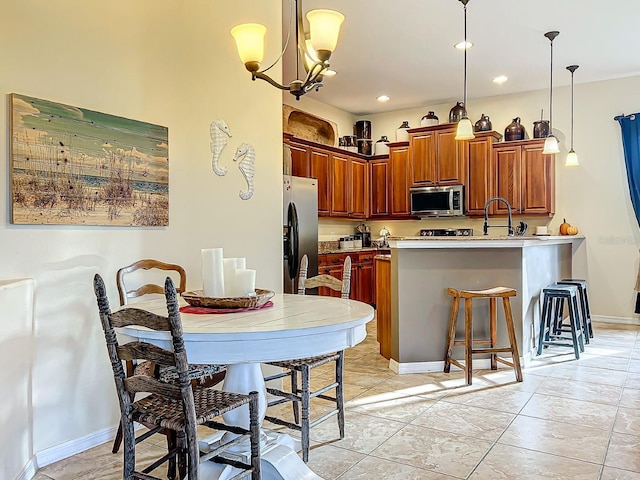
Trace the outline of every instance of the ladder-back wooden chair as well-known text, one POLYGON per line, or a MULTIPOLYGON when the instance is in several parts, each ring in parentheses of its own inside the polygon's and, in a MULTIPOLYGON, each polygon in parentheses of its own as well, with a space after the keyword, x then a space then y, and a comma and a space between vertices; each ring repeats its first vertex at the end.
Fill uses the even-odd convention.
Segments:
MULTIPOLYGON (((176 289, 177 293, 183 293, 186 289, 186 272, 180 265, 167 263, 153 259, 144 259, 119 269, 116 275, 116 282, 121 306, 127 305, 131 299, 153 294, 165 295, 163 286, 155 283, 146 283, 133 287, 131 281, 127 281, 127 277, 139 271, 159 270, 161 272, 173 272, 179 280, 179 285, 176 289)), ((178 380, 177 370, 173 367, 160 367, 150 362, 140 362, 136 364, 132 361, 126 361, 126 376, 137 374, 146 374, 157 378, 166 383, 174 383, 178 380)), ((204 386, 214 386, 223 380, 226 372, 224 365, 205 365, 195 364, 189 366, 188 374, 192 383, 204 386)), ((113 445, 112 452, 117 453, 122 442, 122 426, 119 426, 113 445)), ((142 435, 138 441, 142 441, 148 437, 142 435)))
POLYGON ((164 463, 169 462, 169 476, 174 475, 176 461, 181 479, 198 480, 199 463, 208 460, 242 469, 242 473, 232 478, 243 478, 250 475, 253 480, 260 480, 260 427, 258 417, 258 395, 255 391, 247 395, 237 394, 193 385, 189 380, 187 355, 182 334, 182 324, 174 284, 170 278, 166 278, 164 290, 168 313, 167 317, 130 307, 111 312, 103 280, 97 273, 94 278, 94 288, 110 361, 113 371, 119 401, 124 437, 124 456, 123 479, 160 480, 149 474, 164 463), (142 470, 136 470, 134 421, 150 427, 152 433, 162 430, 175 431, 175 443, 171 450, 142 470), (146 342, 136 341, 120 345, 114 329, 130 325, 143 326, 153 330, 170 332, 173 350, 166 350, 146 342), (146 360, 162 366, 175 368, 178 374, 178 382, 171 384, 146 375, 126 376, 122 362, 139 359, 146 360), (234 433, 231 440, 204 454, 198 450, 197 425, 234 433), (245 406, 249 408, 250 424, 248 429, 227 425, 214 419, 229 411, 245 406), (231 446, 248 440, 250 444, 250 462, 244 462, 223 454, 231 446), (148 394, 135 402, 136 394, 148 394))
MULTIPOLYGON (((272 388, 267 388, 268 393, 277 397, 268 403, 268 407, 277 405, 291 401, 293 407, 294 423, 269 415, 265 417, 268 421, 300 431, 303 457, 304 462, 308 462, 310 442, 309 432, 311 428, 333 416, 337 416, 340 438, 344 438, 344 394, 343 390, 344 350, 330 354, 307 358, 283 361, 270 362, 267 364, 282 368, 283 372, 265 377, 265 382, 289 376, 291 384, 291 391, 287 392, 272 388), (311 369, 331 362, 335 362, 335 378, 333 382, 313 391, 310 390, 310 373, 311 369), (310 402, 312 398, 320 398, 335 403, 335 408, 321 417, 311 420, 310 415, 310 402), (330 396, 325 393, 331 390, 335 390, 335 396, 330 396), (301 377, 300 389, 298 385, 298 372, 301 377)), ((326 287, 341 292, 341 298, 348 299, 350 291, 351 267, 351 258, 347 257, 344 262, 342 279, 338 279, 332 276, 324 274, 313 277, 307 279, 308 259, 305 254, 301 261, 298 286, 298 294, 304 295, 308 289, 326 287)))

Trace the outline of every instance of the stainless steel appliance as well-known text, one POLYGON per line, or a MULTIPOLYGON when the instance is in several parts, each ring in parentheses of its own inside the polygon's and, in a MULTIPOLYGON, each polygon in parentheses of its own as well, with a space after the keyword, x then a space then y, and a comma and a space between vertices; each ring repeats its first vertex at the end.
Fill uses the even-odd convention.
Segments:
POLYGON ((312 178, 303 178, 283 175, 283 229, 284 251, 284 293, 297 293, 297 280, 299 272, 300 259, 306 254, 309 260, 308 277, 318 275, 318 215, 317 192, 317 180, 312 178))
POLYGON ((420 230, 420 236, 434 237, 449 236, 473 236, 473 228, 460 228, 456 229, 452 228, 440 228, 438 229, 424 229, 420 230))
POLYGON ((434 186, 414 187, 410 188, 411 214, 423 217, 464 216, 464 199, 463 197, 464 189, 463 185, 448 185, 446 186, 434 186))

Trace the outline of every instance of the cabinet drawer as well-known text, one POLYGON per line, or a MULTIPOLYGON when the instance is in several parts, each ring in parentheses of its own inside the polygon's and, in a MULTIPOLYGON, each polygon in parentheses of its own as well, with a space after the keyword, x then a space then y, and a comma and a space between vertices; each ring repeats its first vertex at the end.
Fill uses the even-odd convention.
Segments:
POLYGON ((321 267, 328 265, 328 258, 327 260, 328 255, 326 254, 319 254, 318 257, 318 266, 321 267))
POLYGON ((359 263, 363 263, 372 262, 373 258, 376 254, 376 252, 366 252, 364 253, 360 253, 358 259, 359 263))
POLYGON ((329 266, 341 265, 343 264, 346 257, 346 254, 327 254, 326 257, 327 257, 327 261, 326 265, 329 266))

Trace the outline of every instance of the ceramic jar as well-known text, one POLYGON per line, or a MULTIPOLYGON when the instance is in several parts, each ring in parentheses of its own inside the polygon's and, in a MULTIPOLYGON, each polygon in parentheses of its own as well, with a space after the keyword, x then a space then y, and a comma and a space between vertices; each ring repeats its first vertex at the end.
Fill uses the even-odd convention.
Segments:
POLYGON ((525 130, 524 126, 520 124, 521 120, 519 116, 513 119, 512 123, 505 128, 505 132, 504 137, 505 141, 509 141, 524 140, 525 138, 525 130))
POLYGON ((375 142, 375 155, 381 155, 388 154, 389 152, 389 146, 388 148, 389 141, 387 137, 388 136, 381 136, 381 138, 375 142))
POLYGON ((367 139, 371 139, 371 120, 359 120, 355 122, 354 129, 354 133, 357 139, 360 140, 367 139))
POLYGON ((465 107, 464 102, 457 102, 455 106, 450 109, 449 116, 449 123, 456 123, 460 121, 466 115, 466 111, 465 107))
POLYGON ((429 111, 428 114, 424 115, 421 119, 420 124, 422 126, 430 126, 437 125, 439 124, 439 120, 438 118, 433 111, 429 111))
POLYGON ((492 130, 492 124, 488 115, 482 114, 480 119, 475 123, 474 127, 474 131, 477 132, 488 131, 492 130))
POLYGON ((549 134, 549 121, 546 120, 534 121, 533 138, 546 138, 549 134))
POLYGON ((408 123, 408 121, 403 121, 401 125, 396 131, 396 141, 400 142, 401 141, 409 141, 409 138, 408 129, 411 128, 408 123))

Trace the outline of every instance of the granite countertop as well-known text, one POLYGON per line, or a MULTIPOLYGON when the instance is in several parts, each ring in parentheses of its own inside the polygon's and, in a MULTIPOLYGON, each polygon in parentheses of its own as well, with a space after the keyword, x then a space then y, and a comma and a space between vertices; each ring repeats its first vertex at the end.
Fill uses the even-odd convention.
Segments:
POLYGON ((367 247, 357 248, 345 249, 326 247, 325 248, 319 247, 318 253, 321 254, 346 253, 371 252, 384 251, 388 251, 389 247, 382 248, 374 247, 367 247))
POLYGON ((465 237, 461 236, 449 237, 401 237, 389 238, 390 248, 474 248, 478 247, 483 248, 503 248, 526 247, 540 245, 550 245, 571 243, 584 240, 586 238, 582 235, 570 236, 534 236, 475 236, 465 237))

